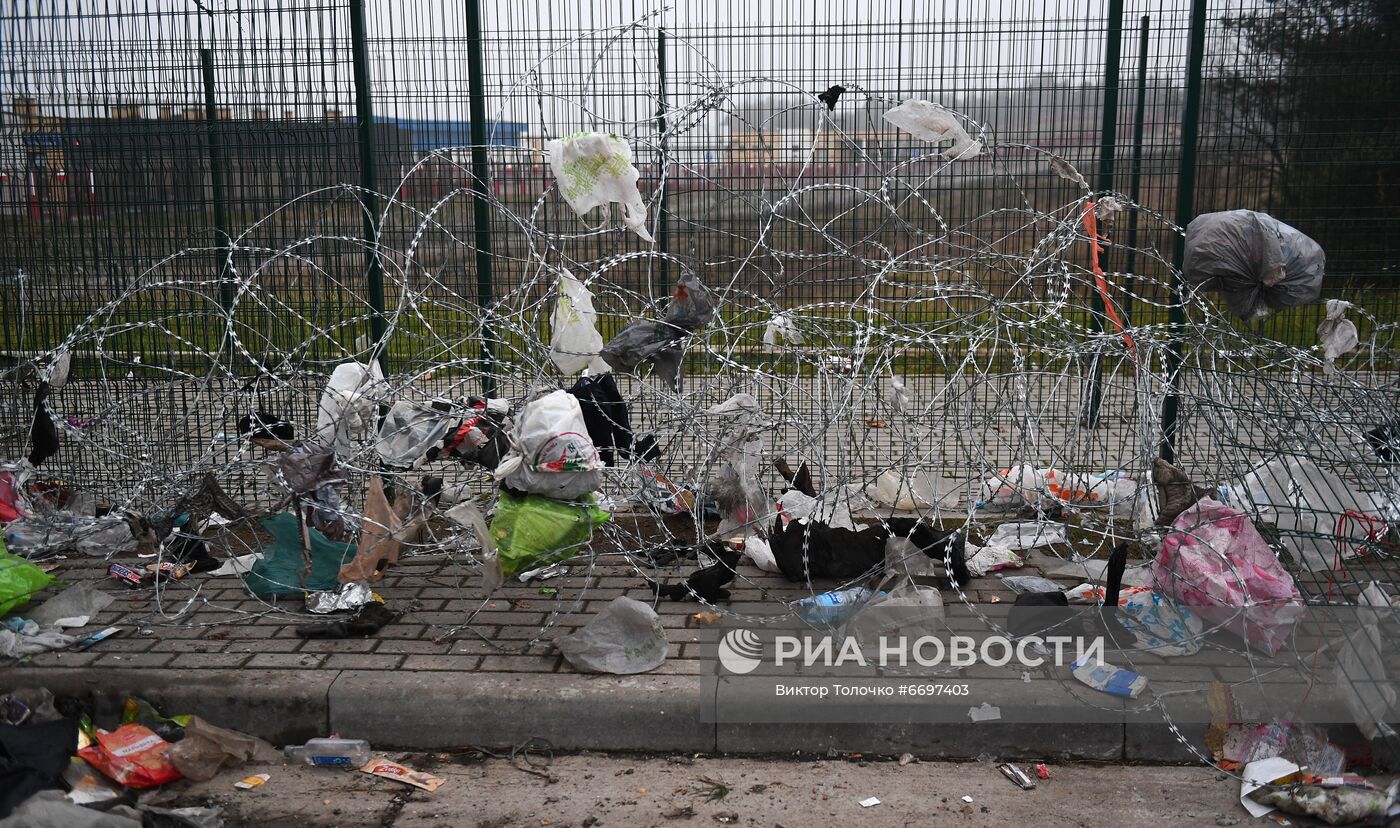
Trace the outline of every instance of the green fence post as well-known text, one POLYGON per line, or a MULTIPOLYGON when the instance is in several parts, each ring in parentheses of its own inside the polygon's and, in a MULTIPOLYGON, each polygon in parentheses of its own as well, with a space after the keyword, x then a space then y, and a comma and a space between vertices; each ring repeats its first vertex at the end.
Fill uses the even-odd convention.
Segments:
MULTIPOLYGON (((1205 38, 1206 0, 1193 0, 1188 52, 1187 85, 1181 132, 1182 153, 1179 166, 1176 223, 1184 228, 1193 218, 1197 144, 1198 139, 1205 38)), ((1163 439, 1160 456, 1171 463, 1175 460, 1179 407, 1180 368, 1183 356, 1182 342, 1186 319, 1184 305, 1185 292, 1181 272, 1185 251, 1184 235, 1178 234, 1175 240, 1174 273, 1169 321, 1172 335, 1167 354, 1167 374, 1169 390, 1163 402, 1162 417, 1163 439)))
POLYGON ((366 275, 371 311, 370 321, 374 352, 381 368, 387 374, 389 370, 386 336, 384 281, 379 239, 379 218, 380 204, 378 189, 376 140, 368 62, 363 0, 349 0, 357 126, 357 138, 360 162, 360 197, 363 213, 363 233, 367 244, 366 275))
MULTIPOLYGON (((670 249, 669 238, 670 234, 666 187, 666 183, 661 178, 667 153, 667 131, 666 110, 667 102, 666 85, 667 81, 666 36, 664 29, 658 28, 657 42, 658 98, 657 123, 661 161, 656 168, 661 187, 658 200, 658 218, 657 249, 663 254, 668 254, 670 249)), ((654 281, 651 287, 653 298, 669 293, 670 283, 670 259, 663 255, 658 264, 661 291, 656 290, 658 286, 654 281)))
MULTIPOLYGON (((217 121, 218 117, 215 81, 213 49, 203 47, 200 51, 205 106, 207 155, 210 171, 212 205, 214 226, 223 250, 223 256, 219 271, 219 291, 221 305, 226 314, 231 312, 234 296, 232 256, 232 242, 226 210, 226 199, 221 141, 217 121)), ((231 323, 226 333, 232 332, 231 323)))
MULTIPOLYGON (((484 318, 493 300, 493 261, 491 231, 489 168, 485 106, 485 86, 480 5, 479 0, 466 0, 468 43, 469 101, 470 134, 472 145, 472 177, 474 229, 475 233, 478 303, 484 318)), ((483 370, 483 393, 488 397, 495 397, 497 388, 491 328, 483 321, 480 347, 483 370)))
MULTIPOLYGON (((1144 15, 1141 21, 1137 70, 1138 74, 1135 106, 1129 196, 1134 206, 1140 202, 1142 154, 1144 136, 1150 21, 1150 16, 1144 15)), ((1137 260, 1137 244, 1139 225, 1139 210, 1131 209, 1128 216, 1125 297, 1124 314, 1127 320, 1131 320, 1132 304, 1134 299, 1135 275, 1137 260)))
MULTIPOLYGON (((1124 0, 1110 0, 1104 71, 1105 75, 1099 162, 1095 190, 1100 193, 1112 190, 1115 168, 1115 152, 1121 53, 1121 46, 1124 0)), ((1102 357, 1095 357, 1091 374, 1088 405, 1083 420, 1084 427, 1093 428, 1098 426, 1102 399, 1102 357)), ((1103 320, 1107 311, 1104 297, 1095 288, 1091 324, 1094 333, 1102 333, 1104 329, 1103 320)), ((1109 251, 1106 247, 1100 260, 1106 259, 1109 251)))

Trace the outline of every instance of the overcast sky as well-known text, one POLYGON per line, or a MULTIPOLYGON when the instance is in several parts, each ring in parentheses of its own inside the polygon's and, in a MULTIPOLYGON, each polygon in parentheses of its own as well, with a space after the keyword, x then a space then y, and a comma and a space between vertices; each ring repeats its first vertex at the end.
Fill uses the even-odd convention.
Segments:
MULTIPOLYGON (((877 3, 824 0, 682 0, 668 4, 630 0, 483 0, 491 114, 530 124, 532 133, 560 134, 587 127, 631 134, 651 129, 660 86, 657 62, 657 27, 669 32, 667 95, 669 107, 680 110, 719 89, 728 89, 731 110, 798 90, 819 91, 836 82, 893 98, 950 96, 1043 83, 1047 73, 1068 81, 1096 83, 1102 75, 1106 0, 886 0, 877 3)), ((103 114, 110 103, 139 103, 153 116, 158 106, 202 107, 198 49, 215 49, 219 100, 242 118, 254 107, 308 118, 329 107, 354 112, 347 4, 278 0, 3 0, 0 28, 4 106, 17 94, 35 95, 50 113, 103 114)), ((468 106, 467 33, 463 0, 367 0, 376 113, 385 117, 466 119, 468 106)), ((1151 13, 1154 33, 1149 55, 1152 74, 1179 80, 1183 73, 1188 0, 1131 0, 1127 5, 1122 65, 1127 73, 1136 62, 1138 18, 1151 13)), ((720 134, 728 130, 729 116, 712 115, 694 127, 697 134, 720 134)), ((1225 3, 1212 2, 1213 19, 1226 12, 1225 3)), ((1255 0, 1228 0, 1231 7, 1255 0)))

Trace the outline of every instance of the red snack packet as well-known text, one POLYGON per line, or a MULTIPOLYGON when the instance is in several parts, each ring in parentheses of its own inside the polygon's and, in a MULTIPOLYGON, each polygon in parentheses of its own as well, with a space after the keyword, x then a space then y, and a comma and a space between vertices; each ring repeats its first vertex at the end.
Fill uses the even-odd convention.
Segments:
POLYGON ((153 787, 180 779, 182 775, 164 755, 170 744, 142 724, 125 724, 114 731, 96 730, 94 744, 79 751, 78 755, 105 775, 122 785, 138 789, 153 787))

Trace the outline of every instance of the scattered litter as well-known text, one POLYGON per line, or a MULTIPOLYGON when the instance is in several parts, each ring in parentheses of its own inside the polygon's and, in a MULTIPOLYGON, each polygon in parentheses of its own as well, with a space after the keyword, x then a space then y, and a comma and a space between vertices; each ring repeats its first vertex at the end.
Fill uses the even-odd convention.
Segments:
POLYGON ((984 702, 979 706, 969 708, 969 716, 973 722, 991 721, 1001 719, 1001 712, 999 707, 994 706, 987 702, 984 702))
POLYGON ((1017 522, 998 525, 991 536, 987 540, 986 545, 990 547, 1002 547, 1010 550, 1017 551, 1055 544, 1069 544, 1066 528, 1063 524, 1046 522, 1017 522))
POLYGON ((859 801, 859 805, 864 808, 872 807, 881 804, 881 800, 873 796, 859 801))
POLYGON ((972 803, 974 800, 972 796, 968 795, 961 796, 962 802, 968 803, 972 803))
POLYGON ((1284 783, 1298 779, 1300 775, 1299 766, 1284 758, 1276 756, 1245 764, 1241 774, 1242 778, 1240 796, 1240 802, 1252 817, 1261 817, 1276 809, 1276 804, 1261 804, 1251 795, 1256 791, 1267 786, 1284 783))
POLYGON ((998 770, 1009 780, 1024 790, 1033 790, 1036 786, 1036 782, 1026 774, 1024 770, 1015 764, 1009 763, 1003 763, 997 766, 998 770))
POLYGON ((1002 584, 1017 593, 1039 593, 1061 591, 1061 586, 1055 582, 1041 576, 1004 576, 1001 580, 1002 584))
POLYGON ((241 790, 250 790, 262 786, 270 780, 271 775, 266 773, 260 773, 245 778, 235 783, 234 787, 241 790))
POLYGON ((1010 568, 1018 568, 1025 565, 1025 559, 1014 551, 1006 547, 989 545, 980 548, 969 542, 965 544, 968 555, 966 565, 970 574, 975 577, 981 577, 993 571, 1010 568))
POLYGON ((263 554, 255 552, 228 558, 219 568, 212 571, 208 574, 212 577, 243 576, 250 572, 256 563, 263 558, 263 554))
POLYGON ((1075 662, 1071 667, 1071 672, 1077 680, 1093 688, 1109 694, 1130 698, 1137 698, 1146 687, 1148 682, 1146 677, 1135 672, 1105 664, 1093 664, 1082 662, 1075 662))
POLYGON ((898 762, 901 767, 906 766, 917 761, 916 757, 911 753, 905 752, 899 757, 898 762))
POLYGON ((722 613, 715 611, 702 611, 692 615, 691 619, 694 623, 702 625, 712 625, 720 622, 723 617, 722 613))
POLYGON ((73 645, 73 649, 79 651, 84 650, 105 639, 117 634, 121 628, 117 627, 109 627, 93 633, 79 640, 73 645))
POLYGON ((142 724, 123 724, 114 731, 96 730, 94 744, 80 750, 77 754, 98 770, 119 784, 138 789, 154 787, 179 779, 183 776, 165 755, 171 744, 142 724))
POLYGON ((539 588, 538 593, 542 595, 550 596, 554 595, 558 593, 558 588, 545 586, 539 588))
POLYGON ((551 564, 546 566, 534 568, 520 573, 517 577, 520 582, 526 583, 532 580, 545 580, 568 574, 568 567, 561 564, 551 564))
POLYGON ((110 565, 108 573, 110 577, 116 579, 124 585, 130 587, 138 587, 143 585, 144 581, 144 576, 139 572, 121 564, 115 563, 110 565))
POLYGON ((617 674, 636 674, 656 669, 666 658, 670 649, 666 633, 656 613, 648 604, 619 595, 581 629, 573 634, 556 638, 554 643, 572 667, 581 671, 617 674))
POLYGON ((1045 780, 1052 778, 1051 773, 1046 764, 1041 763, 1034 766, 1035 772, 1038 779, 1045 780))
POLYGON ((282 752, 289 760, 319 767, 360 768, 369 763, 373 756, 369 743, 359 739, 332 738, 314 738, 300 746, 286 746, 282 752))
POLYGON ((332 612, 353 610, 372 602, 382 602, 367 583, 351 582, 343 585, 337 590, 331 590, 309 593, 306 598, 306 611, 316 614, 327 614, 332 612))
POLYGON ((432 775, 425 772, 417 771, 383 758, 377 758, 359 768, 362 772, 398 781, 432 792, 445 783, 444 779, 432 775))

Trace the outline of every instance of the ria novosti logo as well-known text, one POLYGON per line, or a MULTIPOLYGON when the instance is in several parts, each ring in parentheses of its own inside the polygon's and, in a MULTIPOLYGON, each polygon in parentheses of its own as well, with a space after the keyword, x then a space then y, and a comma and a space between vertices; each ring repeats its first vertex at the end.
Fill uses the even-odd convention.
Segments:
MULTIPOLYGON (((1105 639, 1101 637, 1061 636, 1025 636, 1014 638, 998 635, 976 637, 963 635, 939 636, 884 636, 862 639, 848 635, 804 635, 774 635, 772 664, 779 668, 791 665, 835 667, 964 667, 980 664, 998 667, 1014 662, 1027 668, 1037 668, 1049 663, 1061 666, 1068 664, 1104 663, 1105 639)), ((719 641, 717 654, 720 665, 730 673, 742 676, 753 672, 763 660, 765 645, 759 634, 750 629, 736 628, 728 631, 719 641)))
POLYGON ((718 646, 718 659, 725 669, 732 673, 742 675, 747 674, 756 669, 761 662, 762 645, 758 635, 754 631, 747 629, 732 629, 723 637, 718 646))

